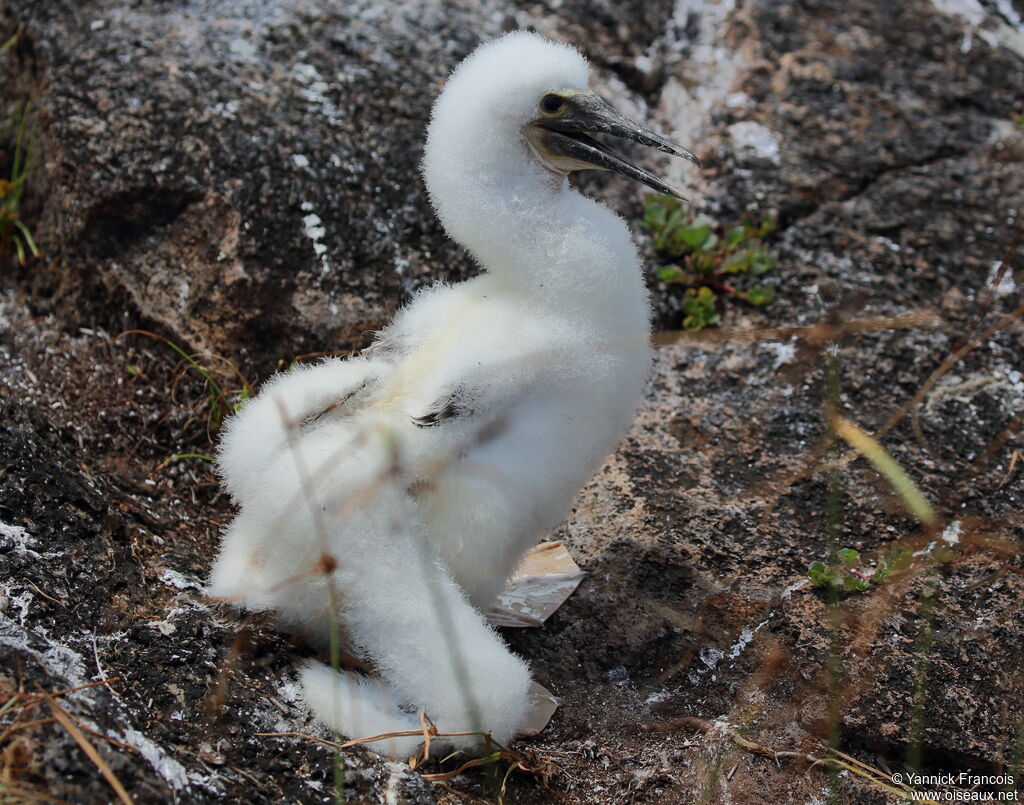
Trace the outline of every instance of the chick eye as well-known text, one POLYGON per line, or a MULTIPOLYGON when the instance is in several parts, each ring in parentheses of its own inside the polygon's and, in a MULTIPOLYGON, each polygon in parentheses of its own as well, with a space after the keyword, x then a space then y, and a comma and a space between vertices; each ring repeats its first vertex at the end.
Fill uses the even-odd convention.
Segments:
POLYGON ((553 93, 549 93, 542 98, 540 105, 542 110, 547 113, 552 114, 558 112, 563 108, 564 102, 562 98, 558 95, 553 93))

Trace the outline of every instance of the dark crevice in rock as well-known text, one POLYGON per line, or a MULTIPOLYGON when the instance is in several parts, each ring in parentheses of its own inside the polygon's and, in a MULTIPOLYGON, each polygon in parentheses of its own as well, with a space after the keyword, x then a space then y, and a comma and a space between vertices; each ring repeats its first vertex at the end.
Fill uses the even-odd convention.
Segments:
POLYGON ((82 226, 81 246, 99 260, 116 259, 142 242, 160 237, 162 232, 173 228, 185 210, 203 196, 200 192, 148 187, 141 187, 126 191, 97 203, 90 211, 82 226))
POLYGON ((780 214, 775 236, 780 236, 789 229, 804 222, 815 215, 825 206, 845 203, 866 195, 876 186, 887 179, 902 172, 928 168, 947 160, 971 157, 972 151, 964 149, 946 148, 916 160, 893 164, 863 177, 847 191, 833 198, 818 200, 806 206, 790 207, 786 214, 780 214))

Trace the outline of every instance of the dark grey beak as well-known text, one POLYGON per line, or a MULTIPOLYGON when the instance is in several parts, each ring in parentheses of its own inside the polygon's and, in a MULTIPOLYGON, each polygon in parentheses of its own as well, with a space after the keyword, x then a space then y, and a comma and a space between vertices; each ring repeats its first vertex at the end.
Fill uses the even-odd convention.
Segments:
POLYGON ((652 174, 629 161, 592 136, 598 134, 627 139, 691 161, 700 166, 700 160, 689 150, 625 117, 594 93, 574 91, 549 94, 560 99, 562 103, 557 111, 550 112, 542 105, 542 115, 533 122, 539 137, 529 137, 533 146, 554 169, 565 172, 582 169, 610 170, 639 181, 660 192, 683 198, 680 192, 652 174))

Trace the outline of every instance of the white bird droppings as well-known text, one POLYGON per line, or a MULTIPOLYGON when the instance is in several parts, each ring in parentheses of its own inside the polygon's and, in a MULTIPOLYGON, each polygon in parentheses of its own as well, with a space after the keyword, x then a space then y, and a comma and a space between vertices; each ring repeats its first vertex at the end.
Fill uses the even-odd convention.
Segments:
POLYGON ((257 49, 254 43, 245 39, 233 39, 229 45, 229 52, 234 59, 239 62, 247 62, 252 63, 257 61, 257 49))
MULTIPOLYGON (((80 687, 88 683, 84 658, 72 649, 51 640, 44 629, 39 627, 27 631, 22 628, 7 628, 14 625, 12 620, 0 617, 0 646, 5 646, 19 653, 24 657, 32 657, 48 671, 51 676, 66 683, 66 687, 80 687), (32 645, 46 644, 44 649, 38 650, 32 645)), ((78 691, 68 695, 74 698, 88 699, 90 691, 78 691)))
POLYGON ((326 251, 326 247, 321 241, 326 234, 326 230, 319 216, 314 213, 310 213, 303 218, 305 234, 314 242, 314 249, 319 256, 326 251))
POLYGON ((752 121, 742 121, 731 125, 728 129, 730 135, 738 148, 751 151, 759 158, 778 163, 780 158, 780 147, 778 135, 763 125, 752 121))
POLYGON ((998 284, 994 284, 997 277, 1002 266, 1002 261, 993 261, 986 283, 992 290, 996 296, 1007 296, 1015 293, 1017 286, 1012 269, 1008 267, 998 284))
POLYGON ((773 365, 773 369, 778 369, 784 365, 791 363, 796 359, 796 348, 795 343, 766 342, 761 345, 764 349, 774 353, 775 360, 773 365))
POLYGON ((172 788, 177 791, 187 788, 189 784, 189 777, 187 771, 179 762, 168 756, 163 749, 143 734, 130 727, 120 736, 120 740, 136 748, 139 752, 172 788))
POLYGON ((403 764, 388 762, 385 766, 389 772, 389 776, 384 795, 384 800, 387 805, 398 805, 405 800, 401 795, 400 786, 401 782, 409 775, 409 767, 403 764))
POLYGON ((730 649, 728 654, 726 655, 728 659, 736 659, 751 641, 755 631, 748 628, 742 630, 738 640, 730 649))
POLYGON ((958 17, 964 21, 964 36, 960 48, 961 52, 966 53, 972 49, 975 35, 993 48, 1004 47, 1024 56, 1024 22, 1009 0, 993 0, 997 12, 993 14, 978 0, 932 0, 933 7, 948 15, 958 17))
POLYGON ((959 544, 962 527, 961 529, 961 520, 954 520, 946 527, 941 535, 941 539, 951 545, 959 544))
POLYGON ((727 95, 724 100, 725 107, 733 109, 740 108, 748 108, 752 106, 749 96, 743 92, 735 92, 727 95))
POLYGON ((329 268, 326 255, 328 248, 323 239, 326 234, 326 229, 321 218, 316 213, 312 212, 312 205, 307 202, 302 204, 302 209, 308 213, 303 217, 304 232, 312 242, 314 253, 320 259, 322 267, 322 273, 326 273, 329 268))
POLYGON ((60 557, 62 552, 53 552, 41 553, 29 547, 36 544, 35 538, 23 527, 10 525, 0 522, 0 544, 11 546, 15 552, 21 555, 26 555, 34 559, 48 559, 60 557))

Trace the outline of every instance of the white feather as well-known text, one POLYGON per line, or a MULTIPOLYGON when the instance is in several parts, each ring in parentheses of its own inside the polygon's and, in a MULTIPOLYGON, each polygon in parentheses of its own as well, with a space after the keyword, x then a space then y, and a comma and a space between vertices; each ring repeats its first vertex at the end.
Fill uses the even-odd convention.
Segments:
MULTIPOLYGON (((483 45, 454 72, 436 104, 428 133, 424 172, 432 203, 449 234, 472 251, 486 273, 459 286, 438 285, 415 296, 362 359, 332 360, 277 376, 231 421, 220 448, 219 469, 241 512, 225 534, 209 590, 254 610, 275 610, 286 626, 325 642, 329 627, 327 581, 312 570, 324 554, 333 556, 341 620, 354 648, 380 672, 381 684, 316 665, 303 674, 307 702, 320 719, 350 738, 419 727, 415 713, 425 711, 444 733, 482 729, 507 742, 524 722, 530 678, 526 664, 511 652, 482 616, 527 549, 567 515, 574 495, 621 438, 638 404, 649 367, 649 308, 641 270, 627 227, 613 213, 569 188, 563 178, 544 168, 526 144, 521 128, 536 112, 538 98, 551 89, 586 89, 588 66, 578 51, 517 32, 483 45)), ((418 738, 370 748, 405 757, 418 738)), ((454 742, 472 748, 475 738, 454 742)))

